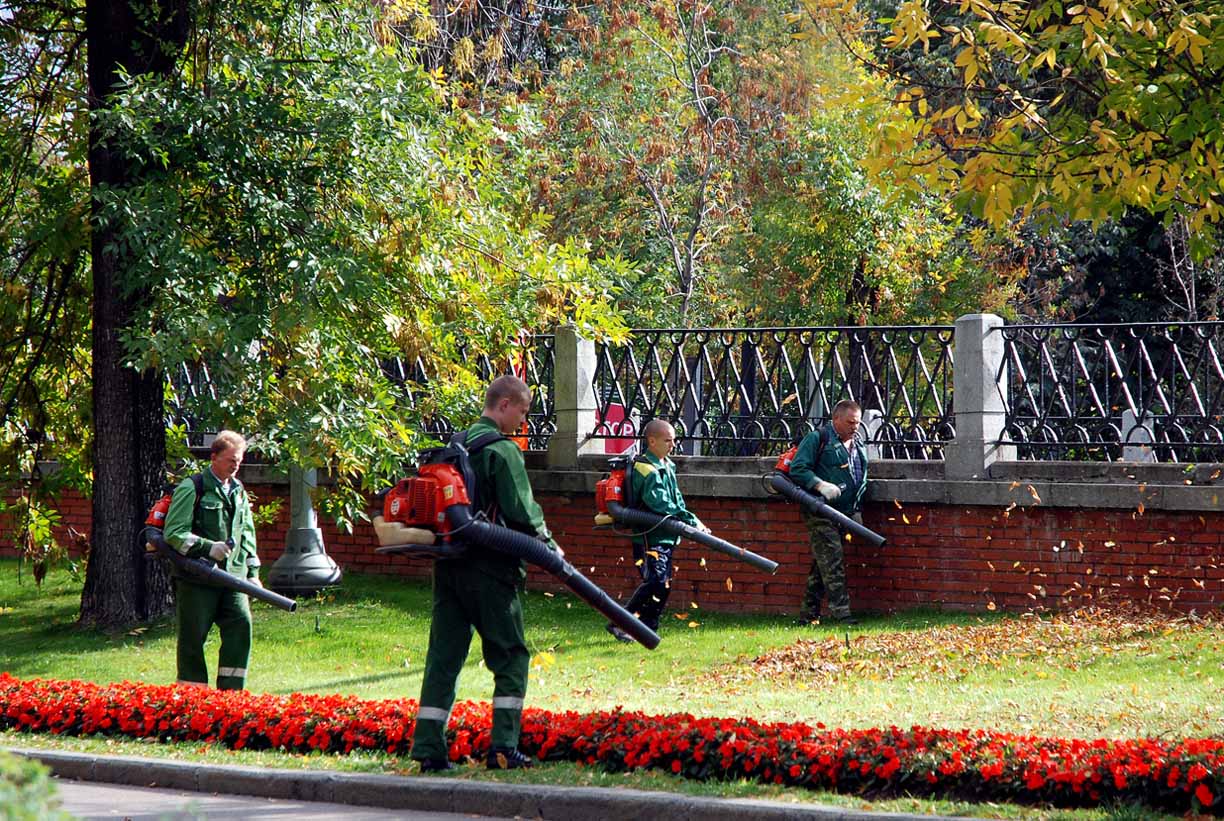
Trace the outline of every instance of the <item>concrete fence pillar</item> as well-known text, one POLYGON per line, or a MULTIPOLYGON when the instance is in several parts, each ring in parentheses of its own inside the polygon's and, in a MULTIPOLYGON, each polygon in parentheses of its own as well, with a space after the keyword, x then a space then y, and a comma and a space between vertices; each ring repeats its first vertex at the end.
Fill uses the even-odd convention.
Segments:
POLYGON ((991 314, 972 314, 957 318, 955 325, 954 350, 954 399, 956 437, 945 449, 945 476, 949 479, 985 478, 994 461, 1015 461, 1015 445, 998 443, 1004 433, 1006 414, 1005 400, 1007 381, 1004 338, 1000 330, 1005 323, 1001 317, 991 314))
POLYGON ((554 352, 554 404, 557 429, 550 439, 547 451, 547 464, 555 468, 577 467, 579 455, 599 451, 602 441, 590 439, 596 425, 596 396, 593 382, 597 364, 597 357, 594 342, 579 335, 573 326, 564 326, 556 329, 554 352))

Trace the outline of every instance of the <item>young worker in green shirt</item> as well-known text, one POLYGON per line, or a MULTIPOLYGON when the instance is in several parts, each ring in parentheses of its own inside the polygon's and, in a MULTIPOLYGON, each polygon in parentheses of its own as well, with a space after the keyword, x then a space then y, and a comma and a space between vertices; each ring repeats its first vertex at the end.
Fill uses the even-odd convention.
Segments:
MULTIPOLYGON (((526 579, 526 567, 521 559, 472 543, 462 557, 438 560, 434 563, 432 621, 411 755, 425 772, 451 769, 445 732, 456 691, 456 681, 468 654, 473 631, 480 635, 485 664, 494 675, 492 744, 485 764, 490 769, 511 769, 532 766, 532 760, 518 750, 522 710, 527 687, 530 654, 526 644, 519 592, 526 579)), ((520 448, 508 439, 500 439, 479 449, 471 458, 480 497, 492 521, 540 539, 560 552, 546 526, 540 506, 535 502, 520 448)), ((532 402, 529 388, 521 379, 507 375, 496 378, 487 389, 483 416, 467 430, 465 442, 470 444, 487 433, 517 434, 532 402)))
MULTIPOLYGON (((211 446, 210 467, 202 472, 202 494, 197 503, 195 481, 189 476, 176 487, 164 522, 163 536, 172 548, 189 557, 208 557, 227 573, 259 584, 259 559, 256 552, 256 534, 249 500, 243 484, 235 478, 245 456, 246 440, 234 431, 220 431, 211 446)), ((218 626, 221 640, 216 688, 221 689, 244 689, 248 669, 252 632, 248 595, 176 577, 177 677, 179 683, 207 686, 208 674, 203 645, 213 623, 218 626)))
MULTIPOLYGON (((687 507, 678 486, 674 464, 669 457, 675 446, 675 431, 671 424, 661 419, 654 419, 647 424, 643 431, 647 446, 646 452, 635 460, 629 472, 630 494, 635 506, 663 516, 670 516, 684 523, 709 533, 708 528, 687 507)), ((661 616, 670 593, 670 585, 674 570, 672 553, 680 538, 657 529, 633 538, 634 559, 642 581, 624 608, 636 614, 646 626, 658 632, 661 616)), ((620 641, 627 642, 633 640, 622 630, 610 622, 605 629, 620 641)))
MULTIPOLYGON (((836 510, 861 522, 860 507, 867 483, 868 461, 865 447, 855 439, 862 418, 861 407, 852 400, 843 400, 834 405, 830 423, 804 437, 791 464, 790 476, 800 487, 819 494, 836 510)), ((858 623, 851 613, 844 568, 843 543, 844 535, 834 523, 805 511, 802 515, 808 527, 813 558, 799 619, 800 623, 811 623, 819 619, 821 600, 827 593, 830 617, 844 624, 858 623)))

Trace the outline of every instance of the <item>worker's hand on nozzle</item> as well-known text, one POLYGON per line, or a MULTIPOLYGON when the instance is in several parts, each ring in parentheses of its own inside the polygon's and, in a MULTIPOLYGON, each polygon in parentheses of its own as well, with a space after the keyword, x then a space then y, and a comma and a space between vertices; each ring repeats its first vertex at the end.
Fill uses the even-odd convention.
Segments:
POLYGON ((829 501, 833 501, 839 498, 841 494, 841 490, 838 485, 822 480, 817 480, 815 490, 829 501))
POLYGON ((248 577, 248 581, 257 586, 262 588, 263 585, 258 575, 248 577))
POLYGON ((215 561, 219 563, 224 562, 229 555, 231 550, 230 546, 223 542, 219 541, 215 541, 210 544, 208 551, 208 556, 215 561))
POLYGON ((702 532, 708 534, 712 532, 710 528, 701 520, 695 517, 696 519, 696 528, 702 532))

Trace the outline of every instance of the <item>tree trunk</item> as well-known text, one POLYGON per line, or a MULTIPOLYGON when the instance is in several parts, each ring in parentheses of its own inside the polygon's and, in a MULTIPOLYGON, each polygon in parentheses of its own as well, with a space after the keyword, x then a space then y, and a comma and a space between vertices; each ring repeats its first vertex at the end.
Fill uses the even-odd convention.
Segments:
MULTIPOLYGON (((851 331, 848 336, 849 346, 847 369, 847 395, 859 403, 864 411, 873 408, 885 410, 877 379, 881 375, 875 372, 878 365, 873 337, 865 331, 851 331)), ((845 300, 847 310, 846 326, 866 326, 867 311, 874 311, 878 306, 879 293, 876 287, 868 283, 866 276, 866 258, 860 255, 845 300)))
POLYGON ((120 67, 134 75, 171 73, 186 41, 191 20, 185 0, 158 3, 154 0, 87 0, 86 9, 90 124, 89 157, 93 226, 91 241, 94 306, 92 354, 94 441, 91 549, 81 603, 80 623, 113 628, 163 615, 173 607, 168 575, 159 564, 145 561, 140 531, 145 512, 159 494, 165 466, 164 377, 157 369, 139 373, 123 364, 125 353, 120 336, 150 294, 139 288, 124 289, 129 256, 116 240, 117 227, 100 221, 99 187, 120 188, 138 181, 141 171, 100 137, 95 114, 107 107, 118 85, 120 67))

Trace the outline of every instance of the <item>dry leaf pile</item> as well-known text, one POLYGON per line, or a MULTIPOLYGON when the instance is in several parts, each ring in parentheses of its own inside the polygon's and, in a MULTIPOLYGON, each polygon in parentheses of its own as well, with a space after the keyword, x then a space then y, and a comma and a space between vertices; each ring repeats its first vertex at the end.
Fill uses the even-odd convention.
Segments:
POLYGON ((748 678, 787 679, 825 683, 851 678, 891 680, 899 676, 961 678, 973 670, 988 667, 998 668, 1018 660, 1041 660, 1064 670, 1074 670, 1117 652, 1158 653, 1153 639, 1175 632, 1217 634, 1220 618, 1208 620, 1154 611, 1086 608, 1045 618, 1034 614, 1015 619, 969 625, 938 626, 917 630, 874 633, 799 640, 756 657, 725 666, 710 674, 723 682, 748 678))

